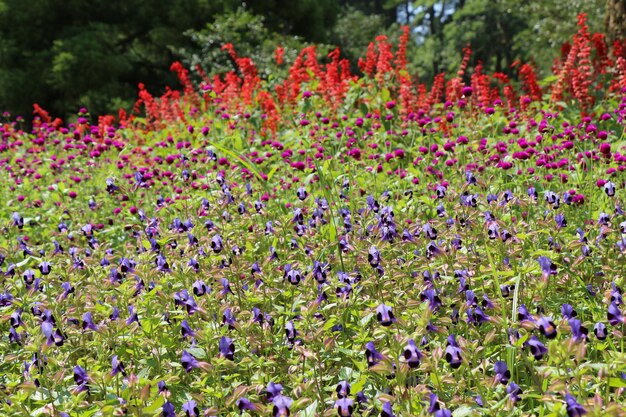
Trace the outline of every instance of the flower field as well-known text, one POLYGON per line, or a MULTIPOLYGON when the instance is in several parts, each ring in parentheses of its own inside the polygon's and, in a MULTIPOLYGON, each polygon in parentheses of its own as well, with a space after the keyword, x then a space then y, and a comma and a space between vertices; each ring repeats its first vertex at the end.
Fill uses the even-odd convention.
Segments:
POLYGON ((3 221, 0 239, 0 416, 429 416, 626 416, 626 312, 622 289, 626 287, 626 214, 624 210, 626 155, 626 53, 618 42, 609 49, 601 35, 589 33, 582 15, 577 33, 554 66, 554 75, 539 82, 531 64, 518 63, 519 85, 504 74, 483 74, 480 63, 469 69, 470 47, 456 75, 439 74, 428 89, 405 71, 407 31, 395 47, 385 36, 377 37, 360 63, 362 76, 354 75, 338 50, 319 58, 311 46, 287 64, 278 47, 275 60, 286 72, 264 80, 251 60, 237 55, 236 45, 225 45, 239 70, 195 83, 188 69, 174 63, 183 87, 156 98, 141 85, 135 113, 91 119, 82 108, 75 123, 65 124, 38 106, 32 131, 7 117, 0 126, 0 172, 3 221))

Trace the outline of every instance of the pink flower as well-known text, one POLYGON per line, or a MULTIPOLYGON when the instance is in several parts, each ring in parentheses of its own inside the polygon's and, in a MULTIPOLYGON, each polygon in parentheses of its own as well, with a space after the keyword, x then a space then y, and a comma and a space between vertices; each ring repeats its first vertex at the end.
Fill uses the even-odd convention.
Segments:
POLYGON ((599 145, 599 149, 602 154, 606 155, 610 155, 611 153, 611 147, 609 143, 604 142, 599 145))
POLYGON ((297 162, 292 162, 290 165, 291 167, 296 169, 299 170, 304 170, 306 166, 303 161, 295 161, 297 162))

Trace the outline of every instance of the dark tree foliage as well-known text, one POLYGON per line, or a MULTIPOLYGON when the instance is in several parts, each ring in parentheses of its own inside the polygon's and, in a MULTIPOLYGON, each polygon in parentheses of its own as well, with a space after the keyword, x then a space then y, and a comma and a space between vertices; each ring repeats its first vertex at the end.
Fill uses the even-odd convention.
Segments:
POLYGON ((618 40, 626 38, 626 0, 607 0, 607 10, 605 22, 607 35, 609 40, 612 41, 618 40))
POLYGON ((169 73, 169 66, 174 58, 173 50, 191 42, 182 32, 190 28, 200 28, 215 15, 229 9, 231 0, 181 0, 174 2, 163 0, 109 0, 105 1, 63 0, 34 0, 27 3, 15 0, 0 0, 0 109, 28 116, 32 110, 32 103, 38 103, 56 115, 71 113, 79 106, 87 106, 93 114, 115 112, 119 107, 130 107, 135 100, 138 82, 143 82, 151 89, 158 91, 176 79, 169 73))
POLYGON ((83 105, 94 115, 117 112, 119 108, 131 109, 137 97, 138 83, 144 83, 149 91, 160 95, 167 85, 177 86, 178 81, 169 68, 173 61, 180 60, 193 71, 197 63, 209 74, 236 69, 229 55, 220 48, 229 41, 241 55, 251 57, 265 78, 276 76, 275 72, 285 68, 274 65, 273 55, 276 45, 284 46, 285 62, 289 64, 303 45, 318 43, 318 55, 323 56, 338 45, 356 72, 358 59, 364 56, 369 42, 379 34, 386 34, 392 42, 398 42, 400 24, 410 26, 413 37, 407 52, 408 69, 428 84, 437 73, 456 71, 462 58, 462 49, 469 43, 472 49, 472 63, 481 60, 485 72, 505 72, 515 78, 518 71, 510 66, 518 59, 534 62, 541 76, 548 76, 555 52, 576 30, 576 14, 586 12, 591 32, 606 31, 609 42, 625 36, 626 0, 565 0, 558 2, 534 0, 234 0, 91 0, 33 0, 26 3, 15 0, 0 0, 0 110, 29 117, 36 102, 55 116, 69 116, 83 105))

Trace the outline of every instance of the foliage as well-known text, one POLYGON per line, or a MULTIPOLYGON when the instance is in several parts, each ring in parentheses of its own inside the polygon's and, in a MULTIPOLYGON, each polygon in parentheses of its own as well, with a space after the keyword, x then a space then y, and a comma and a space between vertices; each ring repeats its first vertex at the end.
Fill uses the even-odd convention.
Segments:
POLYGON ((383 34, 392 39, 398 39, 400 32, 398 24, 388 26, 385 31, 381 31, 381 28, 385 28, 385 16, 378 14, 367 14, 361 10, 351 6, 344 9, 338 18, 333 30, 332 40, 339 46, 344 54, 351 62, 356 71, 356 63, 360 57, 364 56, 366 52, 368 43, 377 35, 383 34))
POLYGON ((281 35, 275 32, 271 32, 265 23, 265 18, 260 15, 256 15, 248 10, 240 8, 234 12, 226 14, 216 20, 205 28, 197 31, 190 31, 185 34, 193 41, 193 46, 180 51, 180 55, 185 57, 184 64, 195 70, 198 66, 209 75, 222 74, 236 69, 236 65, 227 51, 222 46, 228 43, 237 45, 238 53, 243 56, 250 57, 265 78, 279 71, 279 67, 275 62, 275 52, 277 47, 282 48, 284 59, 291 61, 295 59, 298 53, 305 45, 304 41, 297 37, 281 35))

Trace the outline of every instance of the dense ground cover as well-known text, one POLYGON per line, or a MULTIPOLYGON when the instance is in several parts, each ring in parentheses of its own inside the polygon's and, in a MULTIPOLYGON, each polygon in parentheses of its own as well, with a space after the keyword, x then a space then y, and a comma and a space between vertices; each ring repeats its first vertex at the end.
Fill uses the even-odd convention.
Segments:
POLYGON ((385 38, 378 38, 362 63, 365 77, 352 76, 336 50, 325 65, 319 64, 312 47, 304 51, 283 79, 259 80, 252 63, 227 46, 241 71, 193 86, 181 65, 173 65, 186 89, 155 98, 141 88, 139 105, 146 117, 101 118, 96 124, 83 109, 76 123, 65 126, 41 110, 31 133, 9 119, 1 127, 4 230, 0 240, 2 287, 0 294, 0 390, 2 415, 343 415, 457 415, 619 415, 624 412, 626 380, 625 324, 623 299, 626 221, 623 205, 625 157, 626 69, 619 51, 612 58, 588 32, 581 16, 579 33, 545 85, 535 82, 532 66, 519 64, 525 83, 519 92, 502 74, 484 75, 478 66, 465 84, 465 66, 452 78, 439 77, 431 91, 415 84, 403 68, 403 39, 395 52, 385 38))

